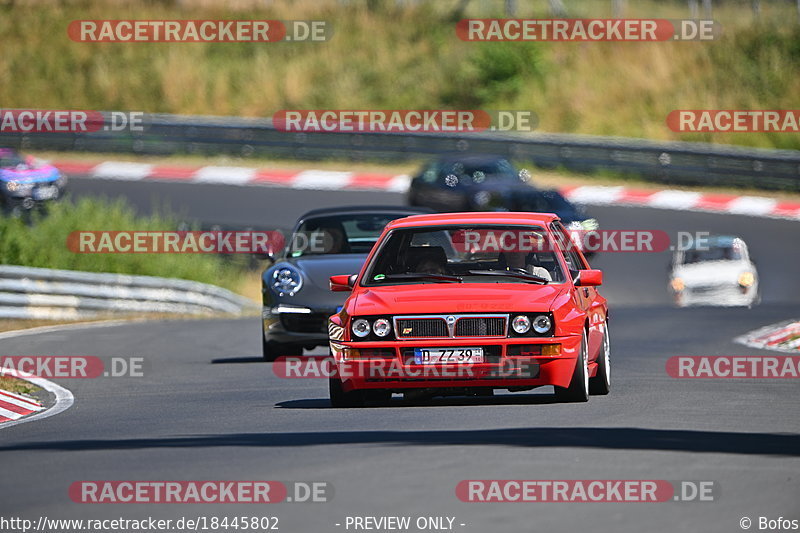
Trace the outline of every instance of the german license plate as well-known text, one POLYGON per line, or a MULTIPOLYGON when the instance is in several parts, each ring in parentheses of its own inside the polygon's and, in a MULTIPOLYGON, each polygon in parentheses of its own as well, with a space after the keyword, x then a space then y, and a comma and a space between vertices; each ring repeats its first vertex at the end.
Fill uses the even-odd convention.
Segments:
POLYGON ((463 348, 414 348, 414 359, 416 364, 463 364, 484 363, 484 355, 482 347, 467 347, 463 348))
POLYGON ((46 187, 40 187, 33 190, 33 198, 36 200, 46 200, 55 198, 58 194, 58 188, 54 186, 50 186, 46 187))

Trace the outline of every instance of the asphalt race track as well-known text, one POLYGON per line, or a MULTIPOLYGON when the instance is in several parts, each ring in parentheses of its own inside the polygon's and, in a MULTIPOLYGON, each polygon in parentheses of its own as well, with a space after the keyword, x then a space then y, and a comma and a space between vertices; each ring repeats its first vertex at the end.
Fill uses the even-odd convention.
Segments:
MULTIPOLYGON (((740 518, 749 517, 758 531, 758 517, 800 519, 800 422, 797 380, 677 380, 665 374, 665 360, 674 355, 772 355, 734 343, 731 339, 756 328, 800 315, 798 222, 628 207, 591 207, 603 228, 728 233, 744 237, 759 268, 764 303, 752 309, 672 309, 666 289, 668 253, 601 254, 591 263, 605 272, 604 295, 611 301, 612 394, 581 404, 554 404, 548 389, 484 399, 437 399, 422 405, 345 410, 328 407, 326 380, 280 380, 260 358, 258 319, 147 322, 110 327, 44 333, 0 340, 3 354, 58 354, 145 357, 146 377, 56 381, 74 392, 75 406, 57 416, 0 431, 2 470, 0 515, 30 518, 125 518, 200 516, 278 516, 281 532, 343 532, 346 516, 455 516, 455 532, 740 532, 740 518), (91 505, 72 503, 67 492, 71 483, 82 480, 238 480, 329 481, 335 488, 329 503, 281 503, 274 505, 91 505), (714 501, 646 503, 463 503, 454 495, 457 482, 467 479, 607 479, 708 480, 717 482, 714 501)), ((288 228, 306 208, 348 204, 400 204, 404 196, 395 193, 318 191, 216 185, 106 182, 78 178, 71 181, 73 195, 125 196, 143 211, 165 201, 191 219, 231 227, 288 228)))

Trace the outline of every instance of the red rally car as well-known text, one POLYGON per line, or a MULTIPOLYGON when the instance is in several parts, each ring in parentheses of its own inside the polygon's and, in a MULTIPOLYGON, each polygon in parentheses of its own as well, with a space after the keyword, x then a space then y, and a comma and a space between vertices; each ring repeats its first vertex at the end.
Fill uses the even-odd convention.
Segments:
POLYGON ((341 311, 329 319, 329 341, 337 372, 330 380, 330 397, 333 407, 354 407, 369 401, 385 401, 395 392, 407 395, 493 394, 495 389, 521 391, 552 384, 559 401, 586 402, 590 394, 608 394, 610 385, 610 354, 607 301, 596 290, 602 282, 602 272, 591 268, 555 214, 533 213, 472 213, 411 216, 388 223, 359 274, 331 276, 330 285, 332 291, 352 291, 341 311))

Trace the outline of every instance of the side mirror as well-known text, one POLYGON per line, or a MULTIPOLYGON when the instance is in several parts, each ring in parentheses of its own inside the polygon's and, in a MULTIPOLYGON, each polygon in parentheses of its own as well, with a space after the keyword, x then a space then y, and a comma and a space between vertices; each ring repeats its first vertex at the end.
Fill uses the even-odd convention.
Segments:
POLYGON ((347 292, 351 291, 355 283, 357 275, 353 274, 354 275, 335 275, 330 277, 330 290, 334 292, 347 292))
POLYGON ((598 286, 602 285, 603 279, 603 274, 601 270, 593 269, 586 270, 581 270, 578 275, 577 279, 575 283, 576 286, 598 286))

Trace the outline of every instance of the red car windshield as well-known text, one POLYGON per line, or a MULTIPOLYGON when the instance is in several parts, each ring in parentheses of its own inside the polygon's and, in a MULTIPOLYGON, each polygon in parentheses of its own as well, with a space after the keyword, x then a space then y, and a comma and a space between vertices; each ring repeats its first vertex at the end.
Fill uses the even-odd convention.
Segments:
POLYGON ((382 243, 380 249, 368 266, 362 284, 366 286, 418 283, 444 283, 453 282, 476 283, 563 283, 565 278, 558 256, 558 251, 544 228, 536 226, 513 226, 481 225, 474 226, 410 228, 393 230, 382 243))

